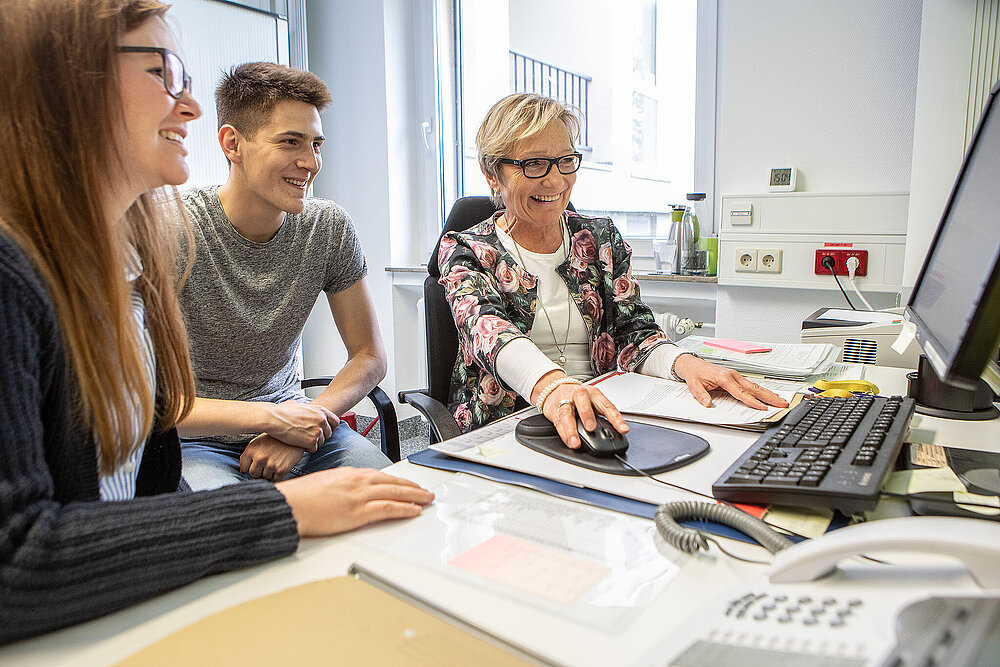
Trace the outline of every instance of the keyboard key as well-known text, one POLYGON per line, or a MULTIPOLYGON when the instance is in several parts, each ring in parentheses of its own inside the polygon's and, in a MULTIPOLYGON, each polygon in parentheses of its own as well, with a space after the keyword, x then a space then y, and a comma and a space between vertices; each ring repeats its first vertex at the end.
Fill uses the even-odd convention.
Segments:
POLYGON ((734 484, 746 484, 751 483, 755 484, 760 482, 766 477, 761 474, 734 474, 727 479, 727 483, 734 484))

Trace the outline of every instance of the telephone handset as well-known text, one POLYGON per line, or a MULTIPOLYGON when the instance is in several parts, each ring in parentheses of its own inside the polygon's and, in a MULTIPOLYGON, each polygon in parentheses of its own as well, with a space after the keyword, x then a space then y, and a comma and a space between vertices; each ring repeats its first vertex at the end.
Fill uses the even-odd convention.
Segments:
POLYGON ((960 559, 969 570, 972 577, 981 588, 1000 588, 1000 569, 996 566, 1000 558, 1000 524, 976 519, 952 517, 915 516, 881 520, 845 527, 829 533, 820 538, 793 545, 776 553, 772 562, 769 578, 772 583, 791 583, 811 581, 831 573, 842 559, 871 552, 902 551, 948 555, 960 559))

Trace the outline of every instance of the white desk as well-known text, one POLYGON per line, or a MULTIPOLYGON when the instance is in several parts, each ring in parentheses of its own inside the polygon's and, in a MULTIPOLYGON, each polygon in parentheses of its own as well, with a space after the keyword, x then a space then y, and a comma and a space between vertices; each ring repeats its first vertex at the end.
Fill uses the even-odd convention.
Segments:
MULTIPOLYGON (((113 663, 198 619, 241 602, 304 583, 345 574, 351 563, 361 564, 442 607, 555 662, 572 665, 623 665, 635 663, 663 638, 682 625, 705 600, 764 575, 767 567, 736 562, 716 552, 693 557, 666 548, 664 554, 683 568, 659 596, 618 635, 606 634, 513 600, 469 586, 441 574, 376 551, 362 542, 365 533, 400 530, 399 523, 381 525, 333 538, 304 540, 295 555, 258 567, 211 577, 109 616, 43 636, 0 648, 0 664, 35 665, 96 665, 113 663)), ((921 441, 963 447, 1000 448, 1000 422, 951 422, 917 415, 912 424, 921 441)), ((453 475, 403 462, 392 467, 391 472, 433 489, 453 475)), ((865 375, 887 392, 904 388, 903 370, 873 368, 865 375)), ((971 580, 961 572, 937 580, 939 586, 955 590, 973 590, 971 580)), ((727 540, 727 548, 758 560, 768 555, 757 547, 727 540)), ((870 587, 905 588, 906 582, 865 582, 870 587)), ((820 584, 833 590, 845 584, 836 576, 820 584)), ((303 614, 303 632, 309 632, 308 612, 303 614)), ((259 631, 254 630, 254 641, 260 640, 259 631)))

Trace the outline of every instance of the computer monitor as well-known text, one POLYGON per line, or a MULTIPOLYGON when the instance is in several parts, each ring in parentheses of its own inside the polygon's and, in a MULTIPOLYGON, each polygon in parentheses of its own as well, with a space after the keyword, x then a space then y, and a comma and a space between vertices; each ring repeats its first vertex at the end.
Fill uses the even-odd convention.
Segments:
POLYGON ((959 389, 972 391, 982 384, 980 379, 988 365, 996 372, 994 360, 1000 335, 1000 183, 1000 81, 992 90, 906 308, 905 317, 916 325, 916 337, 936 375, 945 383, 959 389))

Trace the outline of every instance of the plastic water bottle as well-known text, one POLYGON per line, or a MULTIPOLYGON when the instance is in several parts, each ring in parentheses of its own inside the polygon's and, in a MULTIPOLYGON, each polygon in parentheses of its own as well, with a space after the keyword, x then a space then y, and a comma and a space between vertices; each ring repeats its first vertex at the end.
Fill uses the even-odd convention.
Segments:
POLYGON ((678 241, 680 260, 680 273, 684 275, 705 275, 707 271, 707 252, 699 249, 698 244, 700 237, 699 213, 703 210, 705 193, 688 193, 686 197, 690 204, 685 208, 678 235, 678 241))

